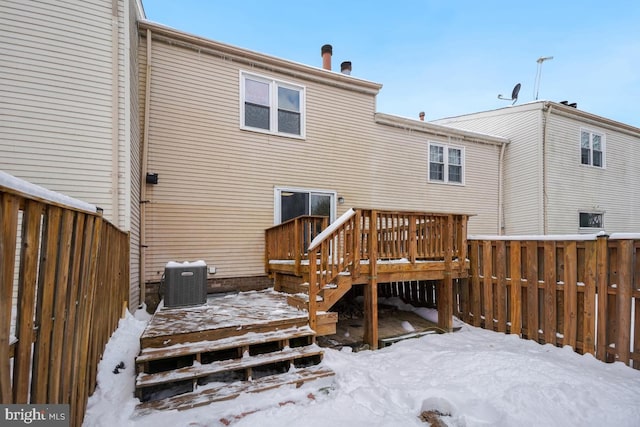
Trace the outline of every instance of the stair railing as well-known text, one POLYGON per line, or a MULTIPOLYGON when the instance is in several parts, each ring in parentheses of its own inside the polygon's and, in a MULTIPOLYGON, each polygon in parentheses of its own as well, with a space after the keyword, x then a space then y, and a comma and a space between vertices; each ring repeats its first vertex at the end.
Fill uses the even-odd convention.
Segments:
POLYGON ((309 311, 311 328, 315 328, 315 322, 317 303, 316 299, 319 292, 327 285, 337 278, 340 273, 347 271, 350 266, 354 264, 354 257, 360 252, 357 248, 360 219, 359 211, 350 209, 315 238, 310 244, 308 249, 309 265, 309 311))

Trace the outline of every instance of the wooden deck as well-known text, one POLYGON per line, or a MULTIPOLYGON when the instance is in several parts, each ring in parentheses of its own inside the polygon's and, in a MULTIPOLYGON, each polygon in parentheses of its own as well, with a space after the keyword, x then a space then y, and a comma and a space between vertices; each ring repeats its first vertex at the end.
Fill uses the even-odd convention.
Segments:
POLYGON ((467 227, 468 215, 363 209, 351 209, 329 226, 326 218, 314 216, 299 217, 265 231, 265 270, 274 279, 275 289, 293 294, 289 299, 289 304, 308 310, 310 326, 321 336, 336 333, 335 324, 328 324, 327 313, 354 285, 365 284, 365 342, 377 349, 379 336, 377 306, 377 288, 379 283, 425 280, 441 281, 437 289, 438 327, 449 332, 453 327, 453 279, 468 277, 469 263, 467 256, 467 227))
POLYGON ((206 305, 178 308, 163 308, 158 310, 141 336, 141 344, 142 348, 151 347, 166 347, 177 344, 210 340, 242 335, 248 332, 264 332, 279 324, 281 329, 294 326, 301 327, 308 324, 308 314, 287 304, 286 295, 270 290, 224 295, 209 295, 206 305))
POLYGON ((177 308, 161 308, 154 315, 140 338, 141 350, 136 360, 136 394, 142 401, 137 410, 144 412, 161 409, 182 409, 233 398, 242 392, 256 392, 288 384, 300 385, 304 382, 333 375, 332 371, 321 365, 323 351, 315 342, 315 332, 308 326, 308 313, 287 304, 287 295, 270 290, 219 296, 210 296, 205 305, 177 308))

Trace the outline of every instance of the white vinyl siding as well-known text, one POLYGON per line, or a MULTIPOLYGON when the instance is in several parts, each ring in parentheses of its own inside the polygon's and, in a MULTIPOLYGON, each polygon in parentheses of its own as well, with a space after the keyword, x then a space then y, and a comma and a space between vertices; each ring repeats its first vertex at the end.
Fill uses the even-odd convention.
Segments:
MULTIPOLYGON (((505 149, 504 162, 503 187, 504 234, 542 234, 544 229, 542 211, 543 207, 542 184, 542 112, 539 105, 514 107, 435 121, 442 124, 472 131, 502 136, 511 140, 505 149)), ((474 158, 468 156, 467 169, 483 167, 487 172, 490 165, 477 165, 474 158)), ((480 182, 489 182, 487 177, 479 177, 480 182)), ((467 177, 467 183, 473 178, 467 177)))
MULTIPOLYGON (((452 139, 452 144, 465 148, 467 186, 428 185, 426 181, 428 162, 428 141, 448 143, 448 138, 379 124, 373 121, 376 96, 309 79, 301 72, 296 78, 262 70, 260 62, 254 65, 260 76, 305 87, 306 142, 238 129, 241 111, 238 107, 241 65, 203 52, 154 39, 151 90, 149 171, 159 173, 159 185, 148 186, 146 278, 151 281, 159 280, 167 261, 203 260, 218 269, 214 279, 264 275, 264 231, 274 224, 274 189, 280 187, 310 189, 332 189, 345 203, 337 206, 336 216, 353 207, 437 211, 475 214, 468 225, 471 232, 496 233, 499 146, 452 139)), ((145 46, 138 51, 145 56, 145 46)))
POLYGON ((549 233, 575 233, 581 230, 578 212, 604 213, 604 228, 607 233, 620 232, 635 232, 640 229, 640 182, 637 167, 640 162, 640 151, 631 147, 639 143, 638 139, 624 133, 613 130, 591 127, 589 132, 601 135, 603 142, 606 138, 606 169, 598 167, 586 167, 578 160, 576 139, 581 133, 583 123, 579 120, 564 116, 552 114, 549 129, 547 172, 548 181, 547 194, 548 199, 549 233), (569 157, 575 160, 568 162, 569 157))

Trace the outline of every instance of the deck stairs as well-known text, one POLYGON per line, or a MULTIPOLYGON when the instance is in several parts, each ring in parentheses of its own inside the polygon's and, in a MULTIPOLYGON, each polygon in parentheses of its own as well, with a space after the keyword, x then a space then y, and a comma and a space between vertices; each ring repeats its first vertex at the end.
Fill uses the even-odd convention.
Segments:
MULTIPOLYGON (((351 288, 353 284, 352 278, 349 272, 345 272, 336 276, 332 282, 322 287, 316 296, 316 304, 317 324, 315 331, 318 336, 330 335, 336 333, 336 326, 338 319, 338 313, 329 311, 351 288)), ((289 276, 277 275, 275 282, 275 289, 289 294, 287 301, 291 306, 308 311, 309 309, 309 282, 307 277, 287 275, 289 276)))
MULTIPOLYGON (((141 401, 137 409, 140 414, 156 410, 186 409, 219 401, 232 399, 243 393, 258 392, 290 384, 299 386, 306 382, 333 375, 332 371, 322 364, 323 349, 315 343, 316 333, 308 326, 308 318, 298 310, 292 310, 279 318, 259 319, 227 323, 204 329, 199 324, 186 331, 175 332, 181 329, 180 320, 194 313, 199 308, 191 307, 187 309, 163 309, 153 316, 163 316, 178 319, 173 333, 168 325, 154 326, 152 322, 141 338, 141 350, 136 360, 136 395, 141 401)), ((160 318, 157 323, 168 322, 160 318)), ((253 313, 249 312, 245 316, 252 317, 253 313)), ((284 301, 285 295, 279 298, 284 301)))

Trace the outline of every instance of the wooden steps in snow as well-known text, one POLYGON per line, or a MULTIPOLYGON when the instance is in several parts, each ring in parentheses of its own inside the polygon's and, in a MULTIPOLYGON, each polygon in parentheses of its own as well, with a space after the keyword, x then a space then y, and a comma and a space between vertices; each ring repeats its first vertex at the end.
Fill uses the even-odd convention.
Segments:
POLYGON ((188 356, 192 356, 194 360, 201 363, 203 358, 212 357, 216 354, 220 355, 227 354, 239 353, 238 357, 247 351, 251 354, 256 352, 258 347, 271 343, 280 343, 279 347, 298 347, 302 341, 305 345, 314 343, 315 332, 308 326, 303 326, 269 331, 261 333, 249 332, 239 336, 232 336, 216 340, 210 340, 178 344, 166 347, 151 347, 143 348, 136 359, 136 364, 139 372, 150 372, 149 365, 155 361, 173 359, 188 356))
POLYGON ((212 362, 205 365, 194 360, 193 365, 172 370, 154 373, 139 373, 136 380, 136 387, 144 398, 144 389, 158 385, 189 380, 195 380, 217 374, 244 372, 239 375, 245 376, 244 381, 253 378, 252 369, 281 362, 287 362, 285 372, 289 370, 291 364, 297 367, 307 364, 312 365, 320 362, 323 351, 318 345, 312 345, 296 348, 286 348, 279 351, 255 355, 256 356, 245 355, 239 358, 212 362), (311 359, 317 360, 314 364, 311 359))
POLYGON ((289 305, 286 294, 267 290, 223 296, 210 296, 206 305, 158 310, 141 336, 141 351, 136 360, 136 396, 147 405, 161 407, 163 403, 152 403, 171 399, 188 401, 187 397, 180 398, 176 396, 193 396, 206 389, 208 402, 234 397, 228 390, 253 391, 274 387, 282 383, 299 383, 321 376, 329 375, 329 370, 316 366, 321 363, 324 352, 315 342, 316 332, 310 328, 307 313, 289 305))
POLYGON ((298 369, 294 369, 284 374, 270 375, 258 379, 221 385, 217 383, 199 387, 194 391, 159 400, 143 402, 137 406, 137 412, 142 415, 155 410, 184 410, 205 405, 216 402, 233 399, 242 393, 252 393, 265 391, 287 385, 294 385, 299 388, 303 383, 326 377, 333 376, 334 372, 327 368, 320 366, 312 366, 298 369))

